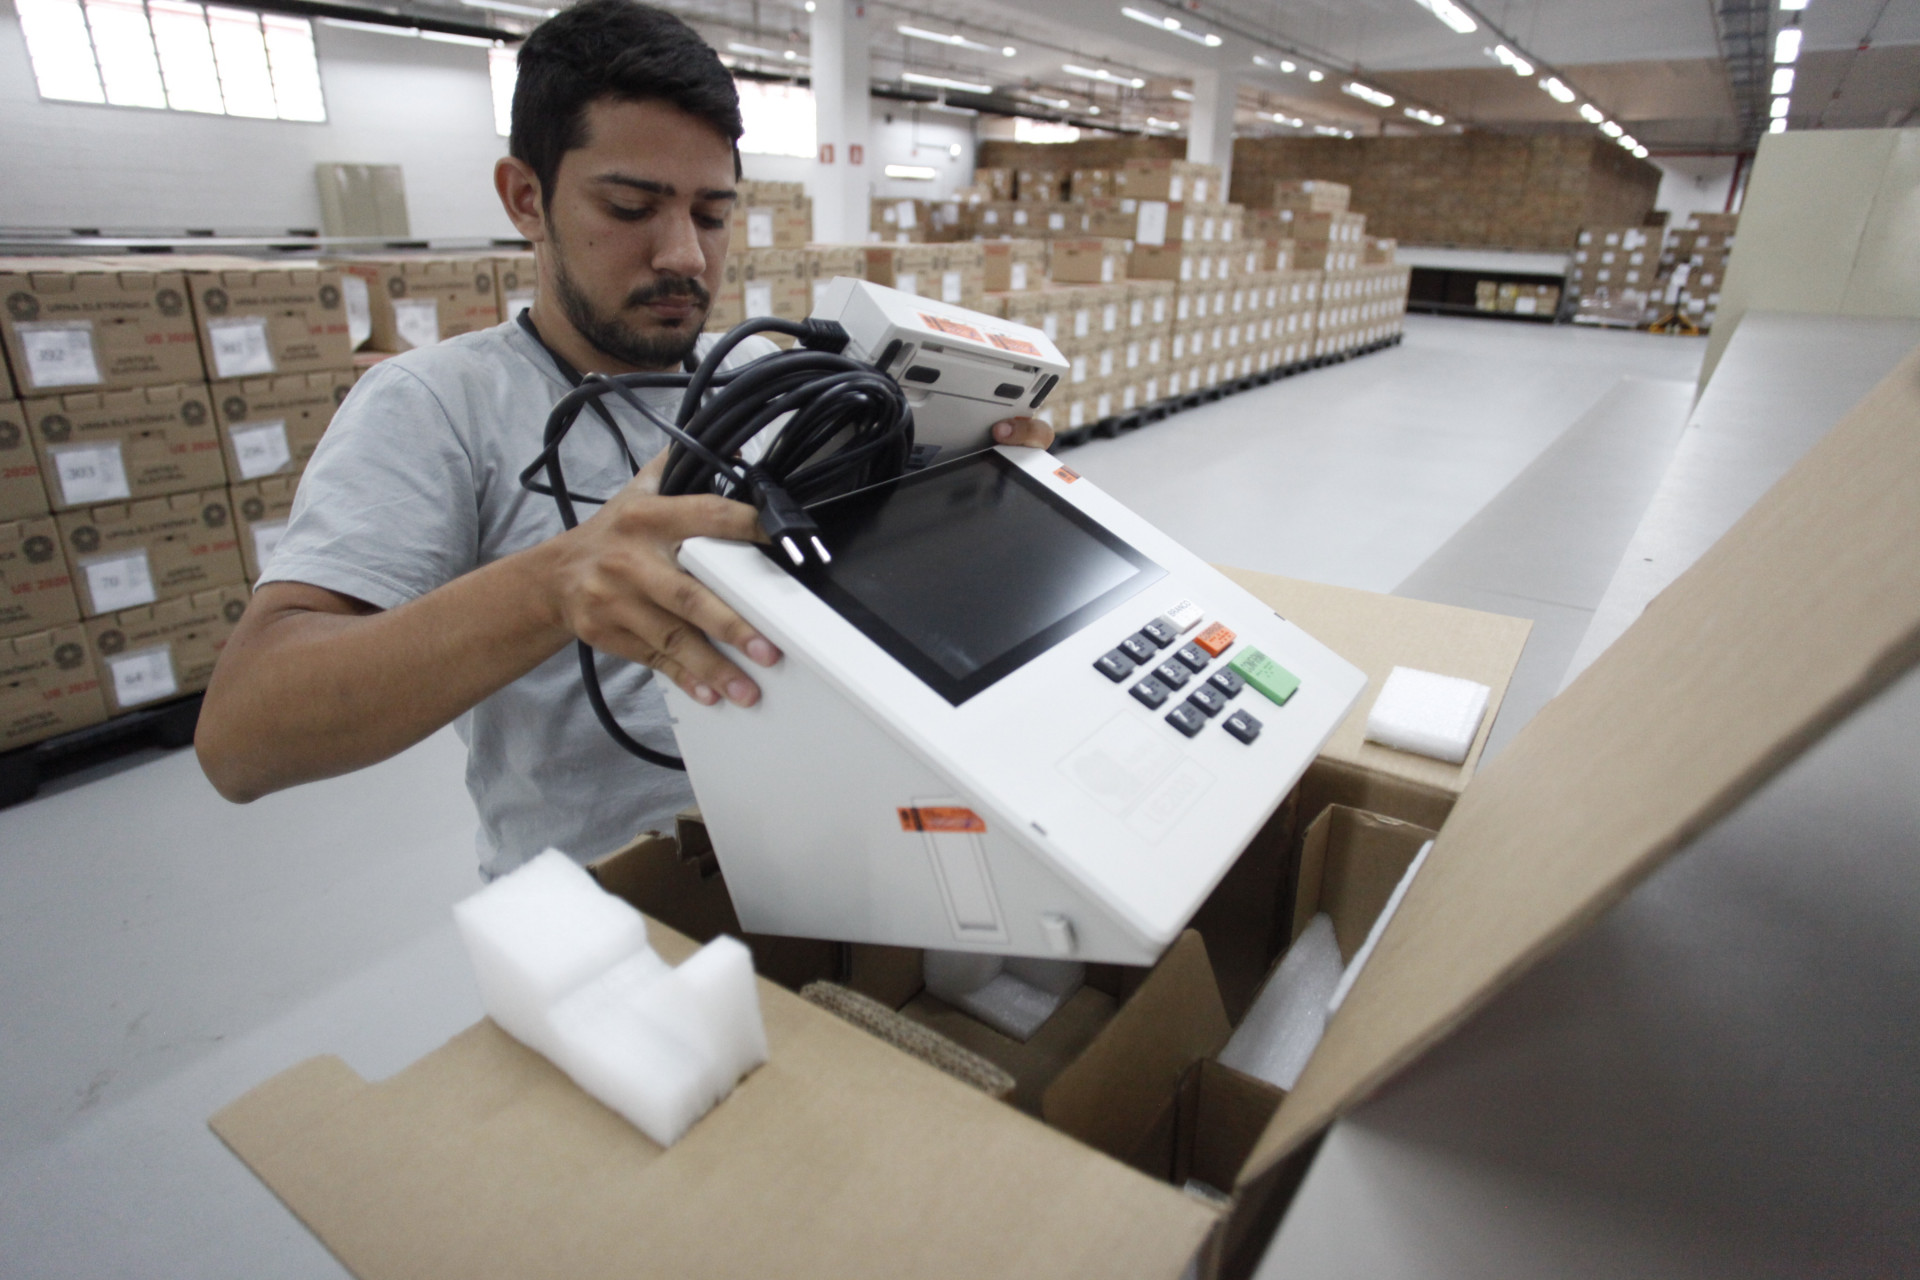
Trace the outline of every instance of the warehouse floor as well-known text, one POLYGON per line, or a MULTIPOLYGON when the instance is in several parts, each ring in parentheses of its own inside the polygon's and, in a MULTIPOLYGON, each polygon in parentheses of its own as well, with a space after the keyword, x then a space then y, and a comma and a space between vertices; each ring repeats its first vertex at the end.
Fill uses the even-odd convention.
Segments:
MULTIPOLYGON (((478 1017, 480 1007, 450 925, 448 905, 478 886, 459 743, 446 731, 382 766, 235 809, 214 796, 188 752, 146 754, 65 782, 0 816, 0 1263, 7 1277, 339 1276, 342 1270, 205 1129, 207 1115, 278 1070, 313 1054, 335 1052, 368 1077, 393 1073, 478 1017)), ((1494 738, 1496 747, 1552 693, 1678 438, 1704 342, 1490 321, 1411 317, 1403 346, 1229 399, 1069 455, 1072 465, 1211 560, 1272 572, 1533 616, 1538 626, 1494 738)))

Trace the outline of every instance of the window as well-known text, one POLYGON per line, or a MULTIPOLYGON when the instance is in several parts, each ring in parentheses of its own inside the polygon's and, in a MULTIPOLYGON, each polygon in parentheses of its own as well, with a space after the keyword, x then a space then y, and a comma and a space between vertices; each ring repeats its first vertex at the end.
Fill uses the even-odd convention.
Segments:
POLYGON ((814 95, 810 88, 779 82, 736 80, 744 130, 738 149, 743 153, 815 158, 817 150, 817 119, 814 95))
POLYGON ((41 98, 46 99, 272 119, 319 122, 326 118, 311 27, 307 19, 179 0, 15 0, 41 98))
POLYGON ((510 137, 513 94, 517 83, 517 51, 509 48, 494 48, 489 50, 489 67, 495 128, 499 137, 510 137))

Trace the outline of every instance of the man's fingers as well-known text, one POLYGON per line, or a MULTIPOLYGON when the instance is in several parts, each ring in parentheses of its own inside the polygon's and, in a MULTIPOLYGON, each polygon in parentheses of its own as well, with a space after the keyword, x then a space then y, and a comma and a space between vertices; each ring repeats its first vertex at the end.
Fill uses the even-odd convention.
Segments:
POLYGON ((1056 438, 1053 429, 1045 422, 1031 417, 1017 417, 1004 420, 994 425, 992 435, 997 444, 1049 449, 1056 438))
POLYGON ((610 603, 578 631, 592 648, 650 667, 673 681, 693 698, 709 706, 723 698, 740 706, 750 706, 759 700, 759 689, 743 671, 714 648, 700 628, 654 604, 637 597, 610 603))
POLYGON ((763 666, 769 666, 779 659, 779 651, 747 622, 697 579, 676 567, 658 567, 647 573, 642 583, 645 597, 674 617, 692 624, 698 631, 747 654, 749 658, 763 666))

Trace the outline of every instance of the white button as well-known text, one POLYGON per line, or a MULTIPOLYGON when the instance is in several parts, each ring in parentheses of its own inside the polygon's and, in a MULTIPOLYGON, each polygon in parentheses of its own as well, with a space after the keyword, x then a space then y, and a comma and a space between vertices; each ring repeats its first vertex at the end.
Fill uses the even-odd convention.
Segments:
POLYGON ((1177 633, 1184 633, 1194 628, 1202 619, 1202 611, 1189 600, 1179 600, 1166 610, 1164 615, 1173 625, 1177 633))
POLYGON ((1056 955, 1069 956, 1075 952, 1076 943, 1072 922, 1064 915, 1049 912, 1040 914, 1040 922, 1044 938, 1050 950, 1056 955))

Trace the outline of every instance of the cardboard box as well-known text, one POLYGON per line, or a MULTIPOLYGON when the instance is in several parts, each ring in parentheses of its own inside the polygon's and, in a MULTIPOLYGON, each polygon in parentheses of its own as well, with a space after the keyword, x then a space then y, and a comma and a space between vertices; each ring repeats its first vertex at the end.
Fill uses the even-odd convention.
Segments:
POLYGON ((365 346, 372 350, 398 353, 463 334, 493 327, 500 322, 501 303, 492 261, 481 258, 448 256, 400 255, 391 257, 342 259, 330 264, 363 282, 369 299, 371 331, 365 346))
POLYGON ((85 624, 97 661, 102 695, 111 713, 116 714, 206 689, 219 654, 245 610, 250 590, 243 584, 234 584, 94 618, 85 624))
POLYGON ((1273 188, 1272 207, 1276 210, 1288 210, 1298 213, 1343 213, 1349 209, 1351 188, 1345 184, 1324 180, 1283 180, 1275 183, 1273 188))
POLYGON ((1181 160, 1155 158, 1151 159, 1130 159, 1115 176, 1116 193, 1123 198, 1158 200, 1173 202, 1214 200, 1224 196, 1218 167, 1181 160))
POLYGON ((341 272, 331 267, 263 267, 259 262, 227 257, 182 258, 205 361, 206 375, 211 380, 352 368, 352 352, 341 272))
POLYGON ((984 188, 989 192, 989 199, 998 202, 1012 201, 1014 186, 1014 171, 1010 168, 1000 167, 976 168, 973 173, 973 185, 984 188))
POLYGON ((0 640, 0 750, 11 750, 99 723, 108 717, 86 629, 75 623, 44 631, 0 640))
POLYGON ((731 251, 766 249, 800 250, 812 240, 812 203, 802 183, 744 180, 736 183, 737 198, 731 214, 729 243, 731 251))
POLYGON ((0 522, 0 637, 24 635, 79 620, 80 613, 70 571, 55 522, 49 514, 0 522))
POLYGON ((821 302, 826 288, 834 278, 845 276, 860 279, 867 279, 867 259, 864 245, 813 244, 806 248, 806 270, 809 283, 812 307, 817 309, 821 302))
POLYGON ((228 477, 237 483, 276 474, 298 474, 306 465, 338 406, 343 402, 355 379, 351 371, 344 370, 215 383, 209 388, 228 477))
POLYGON ((1393 238, 1367 237, 1363 261, 1367 265, 1390 265, 1394 263, 1397 249, 1397 240, 1393 238))
POLYGON ((298 476, 285 475, 231 485, 229 491, 229 504, 234 514, 246 581, 250 584, 257 583, 268 560, 286 530, 298 484, 298 476))
POLYGON ((498 321, 503 322, 515 319, 520 311, 533 305, 537 291, 538 277, 537 256, 530 253, 495 256, 491 260, 498 321))
POLYGON ((923 200, 874 198, 871 203, 870 230, 878 235, 881 241, 902 244, 927 242, 931 228, 927 202, 923 200))
POLYGON ((90 617, 219 586, 243 583, 245 572, 225 487, 211 490, 60 513, 56 519, 84 616, 90 617))
POLYGON ((943 247, 931 245, 871 245, 866 247, 867 265, 867 278, 875 283, 921 296, 938 297, 941 283, 939 278, 943 247))
POLYGON ((1061 175, 1057 171, 1038 168, 1019 168, 1016 173, 1014 197, 1018 202, 1048 204, 1059 203, 1063 196, 1061 175))
POLYGON ((983 289, 988 292, 1021 292, 1041 288, 1047 279, 1047 247, 1044 241, 1023 239, 989 241, 981 244, 983 267, 983 289))
POLYGON ((740 255, 743 298, 743 318, 770 316, 791 320, 803 320, 810 314, 813 306, 812 280, 806 250, 799 248, 787 249, 751 249, 740 255))
POLYGON ((1125 241, 1093 238, 1081 239, 1056 239, 1048 242, 1049 254, 1048 276, 1056 283, 1094 284, 1110 284, 1127 279, 1127 249, 1125 241))
POLYGON ((52 506, 57 510, 222 486, 228 478, 206 384, 188 384, 73 393, 24 402, 30 435, 52 506))
POLYGON ((12 520, 45 513, 52 510, 38 456, 32 445, 24 406, 19 401, 0 399, 0 520, 12 520))
POLYGON ((1046 234, 1046 208, 1015 201, 993 201, 980 206, 974 213, 976 230, 982 235, 989 238, 1004 236, 1019 238, 1039 237, 1046 234))
POLYGON ((134 262, 79 258, 0 258, 0 296, 6 299, 0 329, 15 384, 21 396, 54 394, 79 389, 110 389, 198 381, 205 377, 185 279, 177 268, 156 272, 134 262))

